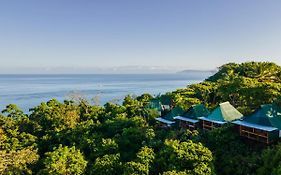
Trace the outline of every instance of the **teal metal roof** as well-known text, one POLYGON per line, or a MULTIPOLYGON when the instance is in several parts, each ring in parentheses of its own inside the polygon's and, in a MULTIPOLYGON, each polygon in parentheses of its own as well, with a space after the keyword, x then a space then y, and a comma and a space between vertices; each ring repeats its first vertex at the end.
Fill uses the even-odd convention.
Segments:
POLYGON ((188 118, 179 116, 174 117, 175 120, 179 120, 188 122, 195 123, 199 122, 199 120, 195 119, 188 118))
POLYGON ((172 98, 170 96, 166 95, 162 95, 161 97, 160 95, 160 101, 162 105, 172 105, 173 103, 172 98))
POLYGON ((248 116, 243 119, 243 121, 250 123, 256 124, 264 126, 279 128, 277 129, 281 130, 281 108, 278 106, 274 104, 268 104, 264 105, 261 105, 255 112, 248 116))
POLYGON ((241 113, 228 102, 223 102, 225 103, 221 103, 211 114, 206 117, 203 117, 211 121, 215 121, 228 122, 233 121, 239 119, 240 119, 244 116, 241 113))
POLYGON ((228 122, 223 121, 213 120, 206 117, 199 117, 199 119, 211 122, 219 124, 225 124, 228 122))
POLYGON ((167 120, 163 118, 159 117, 154 119, 162 123, 164 123, 168 125, 171 125, 175 123, 174 121, 167 120))
POLYGON ((262 130, 270 132, 276 130, 278 130, 278 128, 274 127, 261 125, 247 122, 245 121, 236 120, 236 121, 231 122, 238 125, 239 125, 248 127, 262 130))
POLYGON ((173 108, 170 112, 163 116, 161 117, 167 120, 173 121, 174 117, 179 116, 181 116, 184 112, 184 110, 183 109, 179 107, 174 107, 176 108, 173 108))
POLYGON ((161 103, 159 99, 152 99, 148 105, 147 107, 151 109, 154 109, 158 111, 162 111, 161 103))
POLYGON ((203 105, 201 104, 196 104, 198 105, 194 105, 187 110, 187 112, 186 112, 181 116, 184 117, 194 119, 198 119, 200 117, 208 116, 210 113, 208 109, 203 105))

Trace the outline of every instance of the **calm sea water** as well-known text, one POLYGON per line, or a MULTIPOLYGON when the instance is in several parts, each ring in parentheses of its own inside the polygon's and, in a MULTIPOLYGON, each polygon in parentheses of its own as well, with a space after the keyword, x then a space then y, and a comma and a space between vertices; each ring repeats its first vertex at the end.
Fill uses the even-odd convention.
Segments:
POLYGON ((132 94, 139 95, 145 93, 149 93, 153 95, 166 92, 185 87, 190 84, 199 82, 206 78, 205 76, 195 76, 191 77, 184 74, 162 74, 128 75, 118 75, 113 75, 0 75, 0 107, 1 111, 7 104, 15 103, 22 109, 27 112, 28 109, 40 104, 42 102, 55 98, 61 101, 75 97, 81 96, 91 101, 94 97, 96 103, 98 101, 101 105, 108 101, 120 102, 126 94, 132 94))

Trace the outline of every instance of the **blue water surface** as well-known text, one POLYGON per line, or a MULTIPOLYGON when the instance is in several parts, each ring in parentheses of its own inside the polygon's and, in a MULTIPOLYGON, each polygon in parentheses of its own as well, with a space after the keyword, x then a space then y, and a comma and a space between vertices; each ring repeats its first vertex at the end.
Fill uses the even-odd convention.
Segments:
POLYGON ((199 82, 207 78, 205 75, 190 76, 183 74, 119 74, 105 75, 95 74, 93 75, 0 75, 0 107, 1 111, 7 104, 16 104, 26 112, 31 108, 45 101, 55 98, 61 101, 74 98, 81 97, 85 98, 92 102, 100 103, 102 105, 109 101, 120 102, 128 94, 139 95, 145 93, 149 93, 156 96, 157 94, 175 90, 179 88, 183 88, 190 84, 199 82))

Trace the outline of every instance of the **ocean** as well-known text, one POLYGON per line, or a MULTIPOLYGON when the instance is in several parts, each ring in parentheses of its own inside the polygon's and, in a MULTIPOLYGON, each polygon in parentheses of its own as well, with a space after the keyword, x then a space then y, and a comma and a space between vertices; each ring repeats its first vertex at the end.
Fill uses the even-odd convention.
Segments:
POLYGON ((156 95, 175 90, 179 88, 183 88, 191 84, 200 82, 207 78, 206 75, 200 75, 192 76, 185 74, 108 74, 102 74, 104 75, 95 74, 93 75, 0 75, 0 110, 4 109, 7 104, 17 104, 20 108, 26 112, 31 108, 49 100, 54 98, 60 101, 81 97, 86 99, 93 103, 102 105, 109 101, 117 103, 121 103, 123 98, 127 95, 140 95, 144 93, 149 93, 153 95, 156 95))

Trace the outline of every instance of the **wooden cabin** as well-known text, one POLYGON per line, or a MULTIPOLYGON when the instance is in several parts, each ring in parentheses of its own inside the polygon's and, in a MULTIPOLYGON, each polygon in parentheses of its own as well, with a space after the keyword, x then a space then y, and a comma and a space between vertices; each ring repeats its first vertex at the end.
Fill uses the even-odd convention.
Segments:
POLYGON ((264 143, 269 144, 274 142, 278 139, 279 135, 279 131, 278 128, 265 126, 253 124, 254 123, 250 123, 243 121, 234 121, 233 123, 239 126, 238 127, 238 128, 240 136, 245 137, 249 139, 264 143))
POLYGON ((245 137, 249 139, 268 144, 272 143, 278 140, 280 136, 281 122, 281 110, 277 105, 271 104, 267 104, 269 105, 263 105, 253 113, 250 115, 240 120, 232 122, 236 125, 237 125, 240 135, 240 136, 245 137))
POLYGON ((199 126, 199 117, 208 116, 210 113, 207 108, 203 105, 201 104, 197 104, 199 105, 194 105, 187 110, 183 115, 174 117, 175 120, 179 127, 186 128, 190 130, 193 130, 198 128, 199 126))
POLYGON ((212 120, 207 119, 209 118, 202 117, 200 119, 201 121, 201 125, 204 130, 211 130, 215 128, 218 128, 227 123, 227 122, 212 120))
POLYGON ((178 126, 182 128, 186 128, 190 130, 194 130, 198 128, 199 126, 199 120, 187 118, 188 117, 177 116, 173 119, 175 119, 178 126))
POLYGON ((228 102, 223 102, 225 103, 221 103, 211 114, 206 117, 201 117, 199 118, 200 122, 201 125, 204 130, 212 130, 212 129, 220 127, 225 124, 232 121, 240 119, 244 116, 235 108, 228 102))
POLYGON ((173 106, 173 102, 171 98, 172 97, 170 97, 166 95, 162 95, 162 96, 152 99, 146 107, 146 108, 156 110, 158 112, 159 116, 160 116, 164 115, 168 113, 172 110, 173 106))
POLYGON ((167 95, 162 95, 159 99, 161 103, 162 110, 164 111, 168 111, 172 110, 173 106, 173 101, 171 97, 167 95))
POLYGON ((146 107, 150 109, 156 110, 158 113, 160 117, 161 115, 163 110, 161 104, 160 100, 158 99, 152 99, 146 107))
POLYGON ((159 117, 157 118, 156 119, 156 120, 159 124, 160 127, 163 128, 171 127, 175 122, 170 120, 164 119, 166 118, 159 117))
POLYGON ((176 116, 182 115, 184 112, 184 110, 183 109, 179 107, 176 107, 171 110, 171 111, 164 115, 160 117, 156 118, 156 120, 160 125, 160 126, 164 128, 165 127, 170 127, 175 123, 174 118, 176 116))

